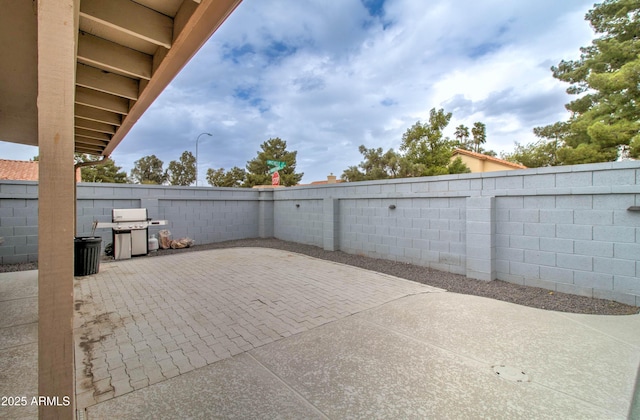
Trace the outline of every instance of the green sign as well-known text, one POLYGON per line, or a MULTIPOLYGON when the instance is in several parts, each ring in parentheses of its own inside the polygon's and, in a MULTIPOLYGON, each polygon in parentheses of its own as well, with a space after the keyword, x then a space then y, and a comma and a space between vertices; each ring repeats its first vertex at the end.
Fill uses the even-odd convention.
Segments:
POLYGON ((272 174, 286 167, 286 163, 281 161, 271 160, 267 160, 267 164, 273 167, 269 169, 269 173, 272 174))
POLYGON ((267 164, 270 166, 278 167, 282 170, 285 166, 286 168, 286 163, 281 161, 271 160, 267 160, 267 164))

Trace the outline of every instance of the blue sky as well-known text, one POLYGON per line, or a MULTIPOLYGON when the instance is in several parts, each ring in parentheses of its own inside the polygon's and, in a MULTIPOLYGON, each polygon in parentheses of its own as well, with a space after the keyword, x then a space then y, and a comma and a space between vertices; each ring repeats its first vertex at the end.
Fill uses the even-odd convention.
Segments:
MULTIPOLYGON (((330 172, 340 176, 343 170, 362 161, 358 145, 398 149, 404 132, 417 121, 427 121, 430 108, 443 108, 454 115, 446 133, 452 137, 456 126, 481 121, 487 125, 487 148, 500 152, 513 150, 515 140, 522 143, 534 141, 532 128, 566 119, 567 86, 553 79, 549 68, 563 59, 578 59, 580 46, 588 45, 594 34, 584 16, 594 1, 572 0, 433 0, 426 2, 419 0, 245 0, 141 118, 111 157, 129 173, 136 159, 155 153, 166 165, 187 149, 195 153, 195 139, 204 131, 213 135, 199 138, 199 185, 205 185, 206 168, 245 167, 247 161, 255 157, 261 143, 275 136, 286 140, 289 150, 298 150, 298 171, 304 173, 303 183, 325 179, 330 172)), ((0 158, 27 160, 37 154, 36 148, 0 142, 0 158)))

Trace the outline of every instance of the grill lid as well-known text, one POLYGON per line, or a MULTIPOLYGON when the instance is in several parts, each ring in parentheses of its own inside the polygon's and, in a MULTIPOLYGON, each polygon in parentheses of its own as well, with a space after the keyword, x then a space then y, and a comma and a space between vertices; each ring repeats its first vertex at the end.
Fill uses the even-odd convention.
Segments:
POLYGON ((144 221, 148 221, 147 208, 132 208, 128 209, 112 209, 112 222, 125 222, 144 221))

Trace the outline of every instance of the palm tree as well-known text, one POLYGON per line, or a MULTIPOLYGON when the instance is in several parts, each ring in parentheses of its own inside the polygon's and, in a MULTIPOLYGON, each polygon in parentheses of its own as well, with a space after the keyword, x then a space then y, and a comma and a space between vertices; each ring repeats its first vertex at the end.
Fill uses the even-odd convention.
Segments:
POLYGON ((476 122, 472 129, 474 152, 479 153, 481 149, 481 145, 486 142, 486 125, 481 122, 476 122))

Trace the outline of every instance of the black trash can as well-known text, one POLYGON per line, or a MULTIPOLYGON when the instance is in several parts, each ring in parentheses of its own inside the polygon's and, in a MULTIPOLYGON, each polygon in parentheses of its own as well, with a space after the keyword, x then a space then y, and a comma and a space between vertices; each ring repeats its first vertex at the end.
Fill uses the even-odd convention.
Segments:
POLYGON ((74 276, 84 276, 98 273, 99 267, 102 237, 76 237, 74 241, 74 256, 75 260, 74 271, 74 276))

